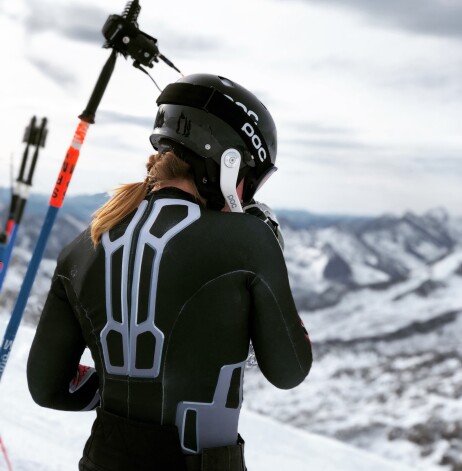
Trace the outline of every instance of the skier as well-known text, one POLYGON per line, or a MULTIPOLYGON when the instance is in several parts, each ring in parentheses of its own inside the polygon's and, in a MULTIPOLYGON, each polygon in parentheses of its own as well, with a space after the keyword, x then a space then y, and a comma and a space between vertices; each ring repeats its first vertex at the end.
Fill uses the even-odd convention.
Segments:
POLYGON ((310 341, 295 308, 282 251, 277 239, 280 233, 270 211, 253 200, 255 192, 275 169, 277 139, 274 122, 268 111, 254 95, 236 83, 219 76, 196 73, 168 86, 158 98, 159 107, 150 141, 158 153, 149 158, 145 181, 121 186, 111 199, 95 213, 91 226, 62 251, 30 352, 27 370, 30 395, 41 406, 65 410, 97 410, 97 416, 79 464, 79 470, 245 471, 243 442, 238 432, 245 364, 251 340, 260 369, 273 386, 286 389, 296 387, 308 374, 312 361, 310 341), (85 347, 90 349, 96 368, 78 365, 85 347), (240 207, 242 201, 252 214, 229 212, 240 207))

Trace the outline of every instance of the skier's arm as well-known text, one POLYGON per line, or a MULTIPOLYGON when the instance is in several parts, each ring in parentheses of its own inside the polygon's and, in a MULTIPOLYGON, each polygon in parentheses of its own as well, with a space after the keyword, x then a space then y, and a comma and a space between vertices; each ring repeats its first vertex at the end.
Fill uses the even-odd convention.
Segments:
POLYGON ((78 364, 86 345, 79 324, 69 302, 61 279, 56 274, 39 322, 29 356, 27 367, 27 374, 29 389, 34 401, 42 406, 55 409, 76 411, 93 409, 99 401, 98 390, 99 383, 97 373, 92 369, 87 369, 78 364))
POLYGON ((261 371, 270 382, 276 386, 283 389, 293 388, 303 381, 309 372, 312 362, 312 354, 310 340, 296 309, 290 289, 286 265, 280 248, 275 238, 260 234, 260 268, 253 278, 250 284, 253 305, 250 319, 251 337, 257 360, 261 371))

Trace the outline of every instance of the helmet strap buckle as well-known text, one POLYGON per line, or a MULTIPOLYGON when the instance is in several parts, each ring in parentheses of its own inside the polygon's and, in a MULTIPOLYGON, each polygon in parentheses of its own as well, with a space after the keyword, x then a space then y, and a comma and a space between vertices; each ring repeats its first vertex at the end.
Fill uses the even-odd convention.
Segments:
POLYGON ((240 152, 233 148, 229 148, 223 153, 221 158, 220 173, 220 188, 226 202, 232 212, 243 212, 239 197, 238 198, 236 187, 239 171, 240 170, 241 156, 240 152))

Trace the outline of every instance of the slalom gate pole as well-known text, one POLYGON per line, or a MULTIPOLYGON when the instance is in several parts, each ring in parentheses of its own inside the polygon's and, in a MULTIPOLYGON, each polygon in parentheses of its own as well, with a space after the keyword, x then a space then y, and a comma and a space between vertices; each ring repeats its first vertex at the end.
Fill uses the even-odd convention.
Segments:
POLYGON ((97 109, 108 84, 115 66, 117 55, 117 51, 113 49, 109 58, 104 66, 85 110, 79 117, 80 121, 76 129, 73 139, 65 157, 49 202, 49 206, 30 262, 14 308, 6 330, 0 350, 0 381, 2 376, 24 312, 48 239, 58 212, 62 205, 80 154, 80 150, 83 144, 90 124, 94 123, 94 119, 97 109))
POLYGON ((2 440, 1 435, 0 438, 0 449, 5 460, 7 467, 8 471, 13 471, 10 460, 9 459, 7 451, 2 440))
POLYGON ((31 121, 30 125, 26 130, 24 140, 27 144, 23 157, 16 186, 13 192, 7 224, 5 231, 7 242, 0 247, 0 292, 1 292, 3 284, 9 264, 19 228, 32 184, 33 177, 38 159, 40 147, 44 147, 47 133, 46 127, 47 119, 43 118, 40 128, 35 128, 35 115, 31 121), (31 144, 35 146, 35 149, 29 169, 27 178, 24 177, 28 157, 29 147, 31 144))

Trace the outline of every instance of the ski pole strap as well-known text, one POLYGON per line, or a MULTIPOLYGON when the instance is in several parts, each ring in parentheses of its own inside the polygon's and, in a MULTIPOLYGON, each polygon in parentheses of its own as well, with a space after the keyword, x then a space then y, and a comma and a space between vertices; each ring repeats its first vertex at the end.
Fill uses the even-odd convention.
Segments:
POLYGON ((200 109, 210 113, 226 122, 238 134, 249 150, 253 149, 256 156, 254 160, 258 175, 265 173, 272 165, 270 154, 267 144, 257 125, 241 107, 235 104, 232 100, 222 93, 214 88, 205 86, 186 83, 172 83, 166 87, 157 100, 157 105, 166 104, 188 106, 200 109))

